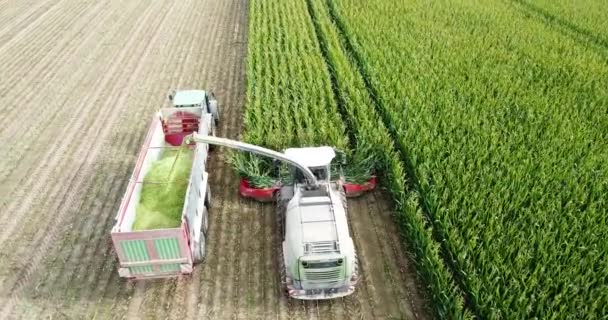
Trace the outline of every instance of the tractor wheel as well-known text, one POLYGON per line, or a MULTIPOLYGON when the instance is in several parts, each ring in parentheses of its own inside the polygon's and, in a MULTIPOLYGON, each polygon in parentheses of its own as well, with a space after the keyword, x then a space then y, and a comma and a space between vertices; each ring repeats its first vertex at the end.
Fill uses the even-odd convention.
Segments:
MULTIPOLYGON (((212 122, 211 130, 210 131, 209 135, 215 137, 217 136, 217 124, 216 124, 212 122)), ((214 151, 217 147, 216 145, 212 144, 208 144, 209 148, 209 151, 214 151)))
POLYGON ((213 117, 214 124, 217 125, 219 124, 220 112, 220 107, 218 102, 213 92, 210 92, 211 101, 215 101, 215 103, 213 104, 209 103, 208 108, 209 113, 211 113, 213 117))

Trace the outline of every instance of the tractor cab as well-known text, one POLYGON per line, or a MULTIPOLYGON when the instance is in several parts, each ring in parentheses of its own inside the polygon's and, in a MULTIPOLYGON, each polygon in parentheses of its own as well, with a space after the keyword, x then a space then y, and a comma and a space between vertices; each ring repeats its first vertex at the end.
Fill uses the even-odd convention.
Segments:
POLYGON ((169 98, 172 102, 174 107, 190 107, 202 105, 208 105, 209 101, 206 91, 202 90, 181 90, 177 91, 173 91, 169 96, 169 98))
POLYGON ((212 93, 208 93, 207 91, 203 90, 173 90, 168 96, 173 108, 181 108, 198 107, 203 108, 207 113, 211 113, 216 124, 218 124, 219 120, 219 109, 217 101, 212 93))

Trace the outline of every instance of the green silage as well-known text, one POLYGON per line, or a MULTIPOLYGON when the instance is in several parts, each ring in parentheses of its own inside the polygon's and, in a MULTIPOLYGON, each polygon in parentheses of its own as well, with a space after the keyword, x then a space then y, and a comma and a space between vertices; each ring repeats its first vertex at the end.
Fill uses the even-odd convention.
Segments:
POLYGON ((179 226, 181 222, 181 216, 185 199, 193 157, 193 152, 184 145, 178 149, 168 149, 163 151, 159 160, 153 162, 151 168, 145 175, 139 202, 136 209, 136 218, 132 229, 136 231, 145 230, 169 228, 175 228, 179 226))

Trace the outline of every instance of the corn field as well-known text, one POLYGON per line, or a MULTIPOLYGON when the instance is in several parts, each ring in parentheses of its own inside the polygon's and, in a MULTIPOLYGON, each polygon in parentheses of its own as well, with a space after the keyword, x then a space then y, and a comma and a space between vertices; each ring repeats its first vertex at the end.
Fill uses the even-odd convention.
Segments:
MULTIPOLYGON (((601 318, 608 314, 608 279, 606 208, 608 189, 608 120, 606 112, 608 101, 608 68, 605 57, 606 50, 598 50, 584 34, 567 32, 540 18, 526 4, 485 1, 411 1, 397 5, 383 1, 361 1, 343 0, 334 4, 359 65, 377 99, 399 149, 404 156, 421 199, 420 207, 432 221, 446 261, 471 311, 481 318, 500 319, 525 318, 556 318, 585 319, 601 318)), ((579 17, 574 13, 564 18, 579 17)))

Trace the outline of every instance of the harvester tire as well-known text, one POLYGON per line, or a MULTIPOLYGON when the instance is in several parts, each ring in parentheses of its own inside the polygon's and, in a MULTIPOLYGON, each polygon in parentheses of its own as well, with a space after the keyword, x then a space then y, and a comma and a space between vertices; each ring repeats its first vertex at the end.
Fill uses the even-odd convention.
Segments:
POLYGON ((277 263, 279 270, 279 280, 281 284, 280 291, 285 297, 289 297, 287 286, 286 277, 286 270, 284 257, 283 252, 283 243, 285 236, 285 212, 286 206, 288 201, 282 200, 280 196, 280 191, 276 191, 277 207, 277 213, 276 215, 277 227, 280 233, 279 242, 276 244, 277 252, 276 256, 278 260, 277 263))
POLYGON ((358 282, 360 276, 359 267, 359 261, 358 256, 355 252, 354 266, 353 275, 357 275, 356 276, 358 282))
POLYGON ((290 201, 286 200, 282 200, 280 196, 280 191, 276 191, 278 192, 275 192, 275 199, 277 199, 277 224, 279 229, 281 242, 285 240, 286 227, 285 224, 285 216, 288 202, 290 201))

